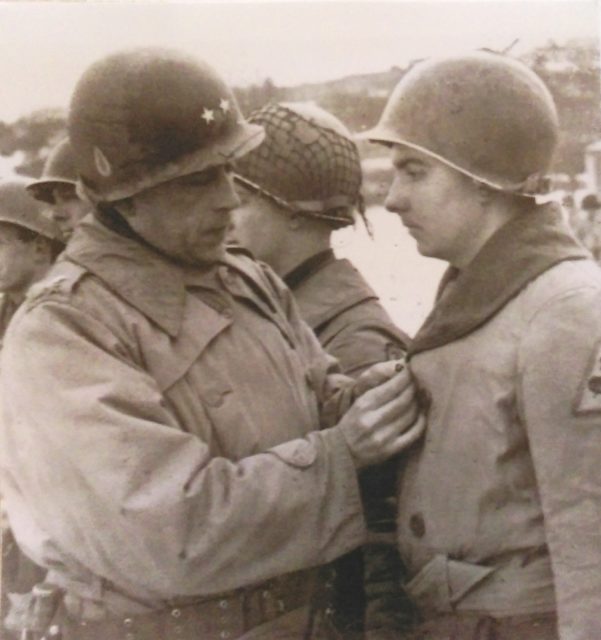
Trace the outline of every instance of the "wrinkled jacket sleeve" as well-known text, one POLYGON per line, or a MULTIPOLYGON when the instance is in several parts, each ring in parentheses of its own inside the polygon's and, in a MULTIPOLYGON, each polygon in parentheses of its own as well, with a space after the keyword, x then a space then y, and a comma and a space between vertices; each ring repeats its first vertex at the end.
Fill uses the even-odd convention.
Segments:
POLYGON ((294 570, 326 562, 363 542, 364 525, 355 473, 349 452, 337 428, 321 431, 236 462, 210 457, 207 445, 196 436, 183 432, 166 406, 154 380, 129 357, 128 350, 101 321, 63 301, 46 300, 23 312, 10 330, 3 354, 1 389, 4 446, 14 453, 27 451, 27 460, 15 474, 26 504, 34 506, 34 519, 43 524, 51 540, 83 566, 131 593, 145 592, 159 598, 222 592, 294 570))
POLYGON ((549 301, 531 321, 519 352, 520 399, 521 411, 527 431, 543 508, 545 531, 552 561, 559 619, 560 637, 564 640, 588 640, 601 637, 601 402, 596 403, 600 409, 589 413, 578 413, 579 398, 596 358, 601 357, 601 301, 598 293, 592 289, 583 288, 549 301))

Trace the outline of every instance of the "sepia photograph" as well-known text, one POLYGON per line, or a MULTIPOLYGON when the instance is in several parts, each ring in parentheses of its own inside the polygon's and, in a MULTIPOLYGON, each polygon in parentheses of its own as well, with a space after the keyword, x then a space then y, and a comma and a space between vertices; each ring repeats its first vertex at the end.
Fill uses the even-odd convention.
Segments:
POLYGON ((598 0, 193 1, 0 1, 0 637, 4 640, 601 640, 601 15, 598 0))

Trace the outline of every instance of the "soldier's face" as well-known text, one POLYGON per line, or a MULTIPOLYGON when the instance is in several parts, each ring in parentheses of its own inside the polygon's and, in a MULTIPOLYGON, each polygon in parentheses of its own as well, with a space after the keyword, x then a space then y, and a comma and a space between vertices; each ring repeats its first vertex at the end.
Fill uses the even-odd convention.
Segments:
POLYGON ((65 241, 68 241, 77 225, 84 216, 91 211, 90 205, 77 197, 74 185, 61 184, 53 187, 53 195, 54 203, 49 210, 49 215, 59 227, 65 241))
POLYGON ((242 186, 238 186, 238 191, 241 203, 233 213, 232 227, 229 236, 229 240, 249 249, 256 258, 269 264, 273 267, 277 261, 277 257, 285 235, 288 231, 288 223, 290 216, 279 210, 276 204, 248 190, 242 186))
POLYGON ((410 234, 416 241, 419 252, 424 255, 445 260, 458 267, 464 267, 466 259, 471 258, 483 226, 483 211, 479 198, 477 185, 468 177, 439 161, 413 149, 398 145, 392 151, 393 181, 384 205, 388 210, 398 214, 410 234))
POLYGON ((20 293, 25 291, 33 281, 39 267, 41 257, 39 243, 35 241, 24 241, 20 239, 18 229, 13 225, 0 223, 0 291, 4 293, 20 293))
POLYGON ((225 251, 224 246, 226 234, 231 221, 231 210, 240 204, 234 188, 229 165, 224 164, 163 183, 133 196, 130 207, 123 212, 132 228, 151 245, 173 259, 191 265, 208 266, 223 258, 225 251))

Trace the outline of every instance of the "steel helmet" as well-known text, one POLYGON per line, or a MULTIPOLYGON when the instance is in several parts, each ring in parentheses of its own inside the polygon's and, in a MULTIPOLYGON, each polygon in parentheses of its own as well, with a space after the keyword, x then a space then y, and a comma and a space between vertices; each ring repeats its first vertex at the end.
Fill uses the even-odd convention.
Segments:
POLYGON ((580 207, 585 210, 595 210, 601 208, 601 202, 595 193, 589 193, 583 197, 580 207))
POLYGON ((525 195, 532 195, 544 191, 542 178, 549 166, 558 136, 558 120, 555 105, 547 88, 539 77, 523 64, 500 54, 479 52, 466 55, 435 59, 417 64, 403 77, 393 92, 376 127, 359 136, 373 141, 405 145, 421 151, 494 188, 525 195))
POLYGON ((160 183, 196 172, 241 156, 260 143, 263 135, 262 128, 245 122, 231 91, 209 65, 176 51, 157 48, 145 48, 113 54, 92 65, 78 82, 71 101, 68 122, 69 136, 82 189, 92 201, 113 201, 128 197, 160 183))
POLYGON ((22 179, 0 180, 0 222, 4 222, 19 226, 30 230, 52 240, 63 242, 59 228, 45 215, 42 204, 34 199, 27 190, 29 182, 22 179))
POLYGON ((70 185, 75 187, 77 180, 77 172, 75 168, 73 154, 68 138, 65 138, 53 148, 44 165, 41 178, 31 183, 27 188, 35 199, 51 204, 55 204, 53 188, 59 185, 70 185))
POLYGON ((268 105, 250 115, 249 121, 265 128, 265 138, 262 144, 235 164, 235 177, 237 181, 275 201, 288 210, 324 219, 337 228, 354 223, 353 207, 363 208, 360 191, 362 177, 360 159, 356 145, 346 127, 333 115, 312 103, 286 103, 268 105))

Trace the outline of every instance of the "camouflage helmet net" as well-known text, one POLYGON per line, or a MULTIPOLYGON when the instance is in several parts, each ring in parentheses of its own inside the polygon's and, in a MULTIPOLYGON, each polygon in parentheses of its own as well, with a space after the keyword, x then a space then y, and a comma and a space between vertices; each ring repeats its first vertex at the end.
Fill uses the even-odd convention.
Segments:
POLYGON ((292 213, 321 218, 335 228, 354 224, 353 210, 355 206, 363 216, 363 204, 360 191, 362 178, 360 160, 357 148, 344 126, 334 116, 316 107, 302 108, 301 104, 297 110, 294 105, 270 104, 250 115, 249 122, 265 128, 265 139, 261 145, 235 163, 235 179, 251 190, 274 201, 279 205, 292 213))

